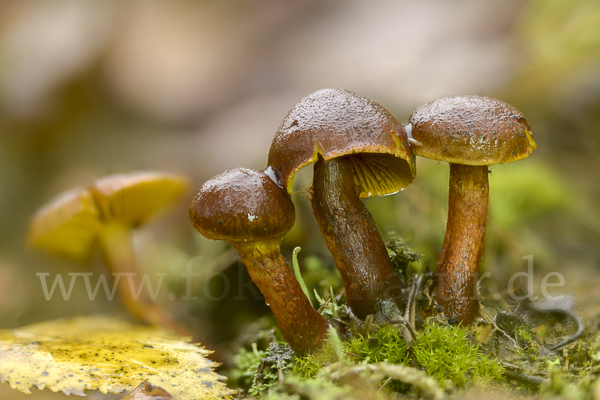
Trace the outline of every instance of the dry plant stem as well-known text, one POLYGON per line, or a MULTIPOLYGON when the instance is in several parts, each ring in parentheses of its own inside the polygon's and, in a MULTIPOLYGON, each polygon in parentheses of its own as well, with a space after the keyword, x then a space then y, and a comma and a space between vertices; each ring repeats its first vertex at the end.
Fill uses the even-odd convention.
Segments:
POLYGON ((330 322, 318 313, 311 305, 292 272, 287 266, 284 258, 279 251, 279 242, 233 242, 253 281, 264 296, 271 309, 286 340, 294 351, 300 354, 304 354, 317 349, 326 337, 330 322))
POLYGON ((110 272, 117 275, 117 288, 119 295, 127 308, 137 319, 147 324, 163 326, 185 336, 191 336, 191 332, 174 321, 163 308, 150 299, 147 286, 142 287, 137 268, 132 243, 131 231, 125 227, 119 226, 115 224, 106 228, 100 238, 102 259, 104 263, 110 272))
POLYGON ((435 273, 434 286, 434 294, 435 298, 444 311, 447 317, 457 319, 463 325, 468 325, 479 315, 479 303, 477 297, 477 278, 480 257, 482 252, 485 233, 488 199, 488 166, 471 166, 455 164, 450 164, 449 205, 447 228, 441 253, 435 273))
POLYGON ((315 164, 314 170, 312 203, 313 211, 337 267, 341 275, 350 307, 359 318, 364 319, 371 314, 384 319, 394 312, 403 310, 405 305, 400 281, 392 265, 387 250, 371 215, 359 198, 359 192, 354 183, 351 161, 343 157, 326 161, 319 159, 315 164), (396 306, 397 310, 389 310, 396 306))

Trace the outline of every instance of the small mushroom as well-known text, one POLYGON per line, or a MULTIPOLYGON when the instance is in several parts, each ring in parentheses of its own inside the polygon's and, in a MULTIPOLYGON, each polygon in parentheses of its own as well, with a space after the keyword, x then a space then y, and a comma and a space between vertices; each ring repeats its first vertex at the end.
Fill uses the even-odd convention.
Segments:
POLYGON ((277 175, 273 169, 268 169, 269 174, 256 170, 239 168, 224 173, 213 178, 205 183, 198 192, 190 207, 190 219, 198 231, 207 238, 215 240, 223 240, 231 244, 237 250, 251 277, 264 296, 276 319, 285 338, 296 353, 304 354, 317 348, 326 336, 330 323, 313 308, 290 269, 280 251, 280 243, 295 221, 294 206, 288 193, 271 178, 277 175))
POLYGON ((488 165, 511 162, 528 157, 536 147, 529 125, 521 113, 509 105, 497 99, 478 96, 454 96, 440 99, 419 107, 412 112, 407 127, 415 155, 450 163, 449 204, 447 228, 434 279, 434 296, 449 318, 455 318, 463 325, 470 324, 478 316, 479 310, 476 287, 479 262, 482 251, 485 233, 488 199, 488 165))
POLYGON ((373 101, 348 91, 336 89, 323 89, 309 95, 296 104, 286 117, 276 134, 271 146, 267 163, 282 173, 283 186, 291 193, 293 176, 301 167, 315 162, 311 200, 313 211, 337 267, 341 274, 350 307, 358 317, 364 319, 370 314, 383 321, 404 308, 401 284, 389 258, 387 250, 371 215, 362 202, 362 198, 396 193, 411 183, 415 175, 414 158, 403 126, 384 107, 373 101))
POLYGON ((58 256, 78 261, 82 261, 88 258, 93 251, 93 247, 104 225, 101 218, 100 211, 90 190, 78 188, 64 193, 37 211, 30 224, 28 238, 32 246, 43 249, 58 256))
MULTIPOLYGON (((134 287, 138 289, 140 284, 132 244, 131 230, 144 223, 166 205, 180 197, 188 185, 185 179, 170 174, 149 172, 140 172, 128 174, 113 175, 98 180, 90 188, 73 190, 62 195, 37 212, 30 225, 29 240, 33 246, 44 249, 56 255, 80 261, 90 258, 98 242, 105 264, 111 272, 130 274, 134 287)), ((139 298, 134 297, 133 289, 129 285, 129 279, 120 279, 117 288, 122 299, 130 311, 141 320, 153 324, 161 324, 172 328, 180 332, 189 333, 171 320, 164 310, 151 300, 146 292, 142 292, 139 298)))
MULTIPOLYGON (((100 209, 105 225, 99 237, 101 252, 105 263, 111 271, 131 274, 134 287, 139 288, 141 284, 138 274, 132 243, 131 230, 137 228, 158 212, 166 205, 179 198, 188 187, 188 182, 183 178, 170 174, 151 172, 140 172, 136 173, 112 175, 97 180, 90 189, 100 209)), ((149 298, 147 291, 143 291, 141 296, 136 299, 129 285, 129 281, 121 279, 118 288, 122 298, 131 310, 138 318, 155 324, 159 323, 164 326, 168 326, 181 332, 181 328, 172 321, 165 311, 149 298)))

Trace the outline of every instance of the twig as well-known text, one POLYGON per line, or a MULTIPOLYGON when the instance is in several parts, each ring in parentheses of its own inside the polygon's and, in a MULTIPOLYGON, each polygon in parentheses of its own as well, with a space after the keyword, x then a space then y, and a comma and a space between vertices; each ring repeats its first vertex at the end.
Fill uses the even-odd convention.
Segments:
POLYGON ((391 376, 387 378, 379 388, 379 390, 382 390, 392 379, 392 377, 391 376))
POLYGON ((517 371, 518 367, 501 361, 501 365, 504 369, 503 374, 505 377, 534 385, 539 386, 543 384, 549 383, 549 380, 535 376, 530 375, 517 371))
POLYGON ((549 349, 555 351, 556 350, 568 344, 573 342, 581 337, 584 331, 584 325, 580 317, 571 311, 570 310, 556 309, 552 309, 547 312, 561 313, 574 319, 578 329, 576 333, 570 337, 554 346, 549 349))
POLYGON ((509 335, 503 330, 499 328, 496 322, 496 317, 497 319, 498 314, 496 314, 493 319, 492 322, 493 326, 504 335, 513 342, 516 348, 520 348, 520 347, 516 341, 509 335))
POLYGON ((401 325, 405 326, 408 330, 413 340, 417 339, 416 338, 416 332, 404 318, 400 316, 397 316, 398 319, 382 324, 381 327, 392 325, 401 325))

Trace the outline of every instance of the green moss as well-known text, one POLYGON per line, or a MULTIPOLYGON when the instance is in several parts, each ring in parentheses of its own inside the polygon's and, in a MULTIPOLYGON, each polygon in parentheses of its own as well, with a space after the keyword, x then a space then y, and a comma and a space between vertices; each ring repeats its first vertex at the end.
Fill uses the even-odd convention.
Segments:
POLYGON ((257 350, 249 351, 242 347, 239 352, 233 357, 233 361, 236 367, 228 374, 230 381, 241 387, 249 387, 252 383, 258 366, 261 361, 266 355, 265 351, 257 350))
POLYGON ((418 334, 416 340, 411 349, 415 360, 426 369, 427 373, 433 377, 444 386, 449 386, 449 380, 454 386, 464 387, 472 380, 482 383, 488 383, 495 379, 501 379, 502 369, 498 362, 490 359, 479 350, 477 346, 466 339, 467 332, 466 328, 443 327, 434 325, 426 326, 424 331, 418 334))
MULTIPOLYGON (((253 375, 254 379, 248 394, 258 397, 265 397, 282 399, 300 395, 313 400, 320 391, 329 393, 331 398, 341 395, 344 391, 338 391, 331 382, 332 378, 329 374, 347 370, 362 364, 381 363, 397 364, 415 368, 422 368, 444 388, 464 388, 473 382, 484 384, 501 379, 502 369, 498 363, 488 358, 475 343, 467 339, 468 329, 435 325, 430 325, 418 334, 412 346, 408 346, 399 335, 397 326, 386 326, 369 335, 357 336, 343 342, 329 339, 319 351, 302 357, 295 357, 287 345, 280 343, 272 343, 260 363, 256 363, 259 353, 246 351, 239 354, 236 358, 240 376, 247 379, 253 375)), ((386 392, 404 393, 412 390, 411 385, 398 381, 386 382, 386 392)))
POLYGON ((391 326, 381 328, 375 335, 365 337, 361 336, 353 338, 345 344, 347 354, 356 361, 366 363, 385 362, 397 364, 409 365, 409 362, 406 347, 406 343, 399 337, 397 329, 391 326))
POLYGON ((557 368, 550 370, 548 382, 541 385, 540 390, 541 395, 545 397, 551 397, 572 400, 588 400, 594 397, 592 382, 589 378, 584 378, 575 383, 571 382, 560 369, 557 368))
POLYGON ((523 349, 526 355, 532 363, 533 362, 538 361, 539 350, 538 346, 538 342, 529 328, 525 325, 520 325, 516 327, 516 335, 517 341, 521 349, 523 349))
POLYGON ((303 357, 296 357, 292 369, 293 373, 298 376, 303 380, 313 378, 316 376, 323 366, 328 365, 339 360, 333 344, 331 341, 327 341, 319 351, 307 355, 303 357))
MULTIPOLYGON (((425 327, 424 331, 418 334, 410 350, 398 334, 397 328, 391 326, 383 327, 372 335, 355 337, 344 343, 345 360, 346 364, 356 364, 384 362, 409 366, 420 365, 444 387, 465 387, 468 382, 489 383, 496 379, 501 379, 502 371, 499 363, 487 357, 477 346, 466 338, 467 328, 444 327, 435 325, 425 327)), ((336 356, 331 344, 326 344, 320 352, 305 357, 296 359, 293 369, 294 373, 307 379, 315 377, 322 367, 336 360, 336 356)))

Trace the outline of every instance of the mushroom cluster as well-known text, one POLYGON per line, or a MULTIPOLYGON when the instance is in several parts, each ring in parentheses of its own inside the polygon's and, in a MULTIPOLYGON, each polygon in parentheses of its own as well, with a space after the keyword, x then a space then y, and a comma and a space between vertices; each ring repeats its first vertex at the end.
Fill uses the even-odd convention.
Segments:
POLYGON ((340 328, 319 314, 311 305, 280 252, 281 241, 295 222, 294 206, 290 198, 294 174, 305 165, 314 164, 313 182, 309 192, 313 212, 341 276, 350 308, 359 319, 372 316, 376 322, 384 323, 403 313, 405 305, 401 284, 373 218, 360 199, 399 192, 416 178, 415 155, 451 163, 448 226, 434 281, 434 297, 447 315, 465 325, 477 318, 479 306, 476 290, 477 274, 484 238, 488 196, 488 165, 514 161, 528 156, 536 147, 528 124, 518 111, 499 100, 476 96, 448 97, 420 107, 413 112, 407 125, 402 124, 380 104, 346 90, 323 89, 306 96, 292 108, 277 131, 271 145, 266 170, 235 169, 214 177, 202 186, 190 206, 190 219, 198 231, 207 238, 226 241, 236 248, 250 275, 265 297, 286 339, 294 351, 303 354, 317 349, 331 327, 340 328))

